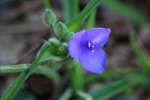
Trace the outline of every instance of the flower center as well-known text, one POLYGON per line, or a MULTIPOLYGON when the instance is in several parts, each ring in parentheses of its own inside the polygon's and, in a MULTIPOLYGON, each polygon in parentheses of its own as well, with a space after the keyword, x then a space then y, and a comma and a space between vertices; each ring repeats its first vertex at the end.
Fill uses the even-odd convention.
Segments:
POLYGON ((89 41, 88 44, 88 48, 92 51, 90 52, 94 53, 94 48, 95 46, 93 42, 89 41))

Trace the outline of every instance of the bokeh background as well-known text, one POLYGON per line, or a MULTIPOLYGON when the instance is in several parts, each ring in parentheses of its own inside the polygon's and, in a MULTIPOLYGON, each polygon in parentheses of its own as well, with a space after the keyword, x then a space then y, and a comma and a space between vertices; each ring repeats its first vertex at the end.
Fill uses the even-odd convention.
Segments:
MULTIPOLYGON (((50 37, 53 37, 53 31, 43 23, 43 13, 45 9, 42 3, 42 0, 0 0, 0 65, 18 64, 25 63, 31 63, 37 52, 42 43, 50 37)), ((102 84, 106 84, 112 81, 112 80, 116 80, 120 79, 125 75, 132 71, 139 73, 143 73, 143 65, 138 61, 131 48, 129 37, 129 33, 133 30, 136 34, 136 42, 139 48, 141 48, 147 57, 150 55, 150 28, 148 24, 142 24, 136 20, 135 22, 133 21, 134 17, 131 19, 124 15, 124 13, 129 11, 124 11, 121 13, 113 9, 107 4, 102 4, 97 8, 96 15, 96 27, 109 27, 113 30, 109 41, 106 47, 106 50, 108 54, 107 67, 108 70, 112 70, 116 69, 118 71, 123 74, 116 74, 115 72, 113 77, 100 78, 96 81, 93 81, 85 87, 87 91, 91 89, 96 88, 102 85, 102 84)), ((58 71, 61 76, 61 83, 56 84, 51 80, 41 75, 34 75, 30 76, 15 99, 16 100, 56 100, 63 94, 64 90, 68 87, 69 83, 69 78, 68 80, 69 75, 65 69, 62 66, 58 71)), ((130 88, 128 92, 121 92, 111 98, 114 100, 150 100, 150 88, 147 86, 138 85, 138 86, 130 88)), ((148 18, 150 17, 150 0, 120 0, 121 2, 141 13, 144 16, 148 18)), ((9 74, 0 74, 0 95, 4 91, 9 84, 15 79, 18 73, 14 74, 9 74)), ((56 14, 59 19, 63 21, 64 17, 63 16, 63 9, 61 0, 50 0, 53 10, 56 14)), ((89 0, 81 0, 79 9, 82 10, 85 6, 89 0)), ((75 81, 80 81, 79 79, 75 81)))

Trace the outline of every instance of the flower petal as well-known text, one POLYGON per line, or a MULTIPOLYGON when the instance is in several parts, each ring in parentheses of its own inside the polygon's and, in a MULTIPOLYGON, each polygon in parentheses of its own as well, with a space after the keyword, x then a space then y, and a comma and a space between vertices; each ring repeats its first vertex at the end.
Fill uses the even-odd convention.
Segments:
POLYGON ((85 35, 83 36, 84 40, 87 40, 92 42, 97 46, 99 47, 97 48, 103 47, 106 43, 108 39, 111 32, 112 31, 108 28, 95 28, 87 30, 85 35))
POLYGON ((82 35, 86 32, 84 30, 79 32, 78 32, 75 34, 74 35, 70 41, 68 45, 68 49, 71 56, 72 57, 75 59, 78 59, 80 56, 82 49, 80 46, 80 43, 82 35))
POLYGON ((103 72, 105 68, 106 58, 106 54, 104 50, 100 49, 101 50, 95 50, 94 52, 88 51, 85 52, 85 54, 84 52, 80 58, 80 62, 84 69, 90 72, 97 73, 98 74, 103 72))

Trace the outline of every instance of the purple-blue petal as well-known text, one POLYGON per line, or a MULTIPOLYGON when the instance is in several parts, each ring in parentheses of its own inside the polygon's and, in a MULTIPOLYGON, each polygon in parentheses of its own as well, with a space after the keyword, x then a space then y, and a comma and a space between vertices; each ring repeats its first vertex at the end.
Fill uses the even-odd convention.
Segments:
POLYGON ((68 45, 68 49, 69 53, 71 56, 72 57, 75 59, 78 59, 80 57, 82 50, 81 45, 80 47, 81 38, 85 32, 84 30, 79 32, 78 32, 75 34, 74 35, 71 39, 68 45))
POLYGON ((83 68, 88 71, 90 72, 99 74, 103 72, 105 68, 106 58, 106 54, 104 50, 102 49, 97 49, 93 52, 89 51, 86 51, 85 54, 84 52, 80 58, 80 62, 83 68))
POLYGON ((90 29, 86 31, 86 35, 85 33, 84 36, 83 35, 82 40, 87 41, 91 41, 92 42, 99 48, 104 46, 108 40, 109 36, 111 32, 112 31, 108 28, 92 28, 94 29, 90 29))

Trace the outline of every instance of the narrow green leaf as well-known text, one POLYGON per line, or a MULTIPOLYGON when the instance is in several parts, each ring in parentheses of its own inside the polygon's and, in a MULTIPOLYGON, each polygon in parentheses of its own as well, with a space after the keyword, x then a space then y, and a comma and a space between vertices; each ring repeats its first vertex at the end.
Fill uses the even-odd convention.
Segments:
POLYGON ((51 63, 52 62, 58 62, 63 60, 64 59, 58 56, 55 56, 51 54, 46 55, 46 52, 45 55, 40 59, 39 63, 41 64, 47 62, 51 63))
MULTIPOLYGON (((45 66, 40 65, 32 72, 35 74, 37 74, 42 75, 51 79, 54 79, 55 83, 56 81, 57 83, 60 78, 59 74, 55 71, 45 66)), ((6 73, 4 74, 13 73, 22 72, 28 69, 29 69, 29 68, 31 64, 19 64, 15 65, 10 65, 6 66, 8 65, 0 66, 0 73, 6 73)))
POLYGON ((99 80, 100 79, 111 78, 115 78, 123 75, 126 74, 121 71, 113 70, 108 71, 110 70, 106 71, 100 75, 91 75, 91 74, 86 77, 86 83, 88 83, 99 80))
POLYGON ((71 19, 71 6, 73 6, 69 3, 72 3, 70 1, 72 0, 62 0, 63 8, 64 12, 63 10, 64 14, 64 19, 66 22, 71 19))
POLYGON ((149 77, 150 75, 150 60, 144 53, 140 48, 139 49, 136 43, 135 36, 135 35, 132 31, 130 34, 130 43, 132 50, 139 61, 143 67, 146 75, 149 77))
POLYGON ((72 16, 73 19, 74 17, 73 16, 77 16, 79 12, 80 8, 80 0, 70 0, 71 2, 72 7, 71 5, 72 13, 71 17, 72 16))
POLYGON ((60 81, 60 76, 56 71, 44 66, 40 66, 42 67, 39 67, 33 71, 33 73, 45 76, 50 79, 53 79, 55 83, 59 83, 60 81))
POLYGON ((59 99, 60 100, 70 100, 71 97, 73 92, 71 89, 67 89, 61 96, 59 99))
POLYGON ((80 98, 77 100, 93 100, 93 98, 90 94, 80 91, 77 92, 77 93, 80 98), (83 99, 80 99, 81 98, 83 99))
POLYGON ((93 100, 107 100, 111 97, 114 96, 119 93, 125 90, 128 86, 128 84, 126 80, 120 80, 118 81, 112 82, 108 84, 104 85, 99 88, 95 89, 94 91, 90 92, 91 96, 95 99, 93 100))
POLYGON ((3 100, 11 100, 16 94, 20 89, 25 80, 29 77, 29 74, 26 73, 28 73, 27 70, 23 72, 22 72, 12 84, 10 84, 10 85, 6 90, 5 92, 4 90, 4 93, 0 99, 3 100))
POLYGON ((85 80, 84 81, 84 77, 85 79, 83 70, 81 67, 79 62, 77 61, 73 61, 73 68, 71 78, 72 86, 75 91, 82 90, 84 87, 85 80))
POLYGON ((21 72, 27 69, 29 69, 27 68, 31 65, 25 64, 19 64, 15 65, 6 65, 0 66, 0 74, 5 73, 14 73, 21 72))
POLYGON ((96 22, 96 10, 92 12, 88 19, 88 20, 86 28, 89 29, 95 26, 96 22))
POLYGON ((69 21, 77 15, 79 11, 79 1, 81 0, 62 0, 63 7, 64 11, 63 10, 64 14, 64 18, 65 22, 68 22, 69 21))
POLYGON ((119 13, 124 16, 131 20, 132 21, 133 21, 140 25, 141 24, 146 24, 150 23, 150 19, 149 19, 141 14, 140 12, 136 10, 121 2, 120 1, 122 0, 102 0, 102 4, 103 4, 107 6, 118 13, 119 13))
POLYGON ((42 56, 45 56, 45 52, 49 51, 49 45, 48 41, 45 41, 43 45, 42 45, 40 49, 36 55, 35 59, 34 60, 31 65, 33 67, 30 67, 31 71, 35 66, 36 68, 36 65, 39 65, 41 61, 41 58, 45 58, 42 56))
POLYGON ((85 19, 89 16, 90 12, 91 14, 93 10, 94 12, 95 9, 99 4, 101 0, 90 0, 90 1, 83 10, 77 17, 72 20, 67 24, 68 28, 71 32, 75 32, 79 30, 81 27, 81 25, 85 19))
POLYGON ((45 42, 40 49, 35 59, 30 66, 29 69, 26 70, 22 72, 12 84, 10 84, 10 85, 6 90, 5 92, 4 90, 3 96, 2 94, 1 100, 11 100, 16 94, 18 92, 25 81, 32 73, 33 70, 39 65, 39 61, 40 59, 43 55, 46 50, 48 50, 48 46, 49 47, 47 43, 48 42, 45 42))
POLYGON ((127 75, 125 77, 129 83, 133 86, 144 85, 144 86, 149 84, 149 80, 146 76, 145 78, 145 75, 144 75, 137 73, 132 72, 127 75))
POLYGON ((132 94, 126 95, 123 94, 123 95, 115 97, 115 100, 139 100, 139 99, 133 92, 132 94))

